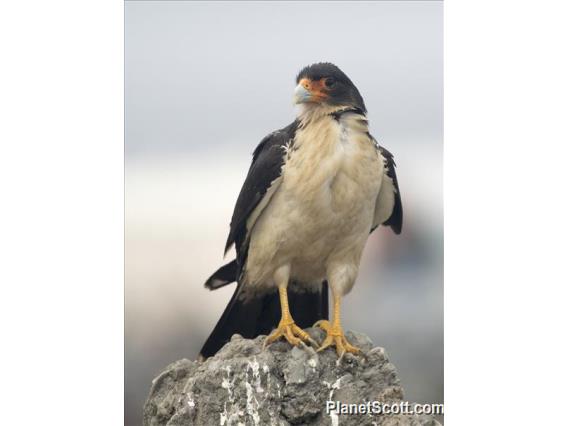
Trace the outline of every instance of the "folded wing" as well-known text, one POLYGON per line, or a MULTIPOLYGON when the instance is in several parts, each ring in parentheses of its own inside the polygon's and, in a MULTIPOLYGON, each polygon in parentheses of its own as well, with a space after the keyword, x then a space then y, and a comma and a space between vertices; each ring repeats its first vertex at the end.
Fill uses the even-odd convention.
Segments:
POLYGON ((383 160, 384 166, 384 174, 379 194, 376 201, 374 220, 371 232, 380 225, 389 226, 396 234, 400 234, 402 230, 403 218, 403 212, 400 192, 395 169, 396 166, 393 155, 383 147, 379 146, 375 139, 371 137, 376 145, 383 160))

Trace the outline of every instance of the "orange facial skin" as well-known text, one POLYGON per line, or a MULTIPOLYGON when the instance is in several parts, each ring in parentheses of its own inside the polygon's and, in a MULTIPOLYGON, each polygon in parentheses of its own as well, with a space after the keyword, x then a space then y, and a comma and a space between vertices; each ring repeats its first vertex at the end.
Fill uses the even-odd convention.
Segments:
POLYGON ((325 101, 328 97, 328 90, 325 85, 325 79, 322 79, 313 81, 307 78, 304 78, 300 80, 299 84, 303 86, 306 90, 310 92, 311 96, 310 98, 310 102, 321 102, 325 101))

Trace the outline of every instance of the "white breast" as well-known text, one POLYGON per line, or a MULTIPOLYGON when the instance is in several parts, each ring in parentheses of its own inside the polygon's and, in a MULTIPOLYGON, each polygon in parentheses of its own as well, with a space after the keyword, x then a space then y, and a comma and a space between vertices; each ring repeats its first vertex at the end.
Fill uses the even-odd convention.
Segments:
POLYGON ((380 189, 383 172, 383 165, 377 150, 367 134, 367 125, 358 114, 343 114, 339 122, 328 116, 310 123, 297 131, 295 140, 282 171, 280 184, 252 229, 246 272, 246 281, 259 285, 269 283, 275 269, 286 264, 291 264, 292 278, 305 282, 319 283, 324 279, 330 262, 352 263, 358 265, 363 248, 373 223, 376 199, 380 189))

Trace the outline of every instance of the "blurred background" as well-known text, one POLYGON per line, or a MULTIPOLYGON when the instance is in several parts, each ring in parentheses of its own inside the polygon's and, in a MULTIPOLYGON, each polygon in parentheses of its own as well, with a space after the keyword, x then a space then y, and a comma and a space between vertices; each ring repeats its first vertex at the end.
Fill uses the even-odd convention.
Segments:
POLYGON ((443 20, 441 1, 351 2, 242 2, 126 1, 125 6, 125 171, 126 175, 125 270, 125 372, 125 421, 127 426, 141 425, 141 410, 153 377, 166 365, 180 358, 194 359, 232 294, 234 286, 211 293, 203 288, 204 281, 223 261, 222 255, 233 207, 248 169, 253 149, 265 135, 292 122, 296 113, 291 101, 297 72, 308 63, 333 61, 353 80, 365 99, 373 135, 395 155, 405 217, 403 233, 397 237, 388 229, 379 229, 369 238, 357 283, 344 304, 344 327, 368 334, 378 346, 385 347, 401 378, 408 400, 418 402, 443 402, 443 260, 442 137, 443 20))

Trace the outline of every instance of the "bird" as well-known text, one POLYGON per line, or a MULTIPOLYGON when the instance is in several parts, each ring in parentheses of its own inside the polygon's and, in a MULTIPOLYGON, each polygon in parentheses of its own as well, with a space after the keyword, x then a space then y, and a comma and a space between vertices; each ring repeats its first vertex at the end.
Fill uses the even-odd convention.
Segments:
POLYGON ((364 101, 357 87, 339 67, 329 62, 318 62, 305 67, 297 74, 293 100, 298 107, 297 116, 291 124, 264 137, 253 152, 251 165, 235 205, 225 246, 225 254, 235 245, 236 258, 215 271, 205 283, 206 288, 214 290, 236 282, 234 294, 200 352, 200 359, 211 357, 236 333, 248 339, 266 334, 265 347, 280 339, 284 339, 294 346, 308 344, 320 351, 334 346, 339 357, 347 353, 357 354, 361 351, 346 339, 341 320, 342 298, 351 291, 357 278, 361 257, 368 237, 379 225, 390 227, 396 235, 402 232, 403 211, 393 155, 371 135, 364 101), (304 329, 312 326, 323 329, 326 336, 321 344, 316 343, 304 329), (333 300, 333 318, 329 319, 329 291, 333 300))

